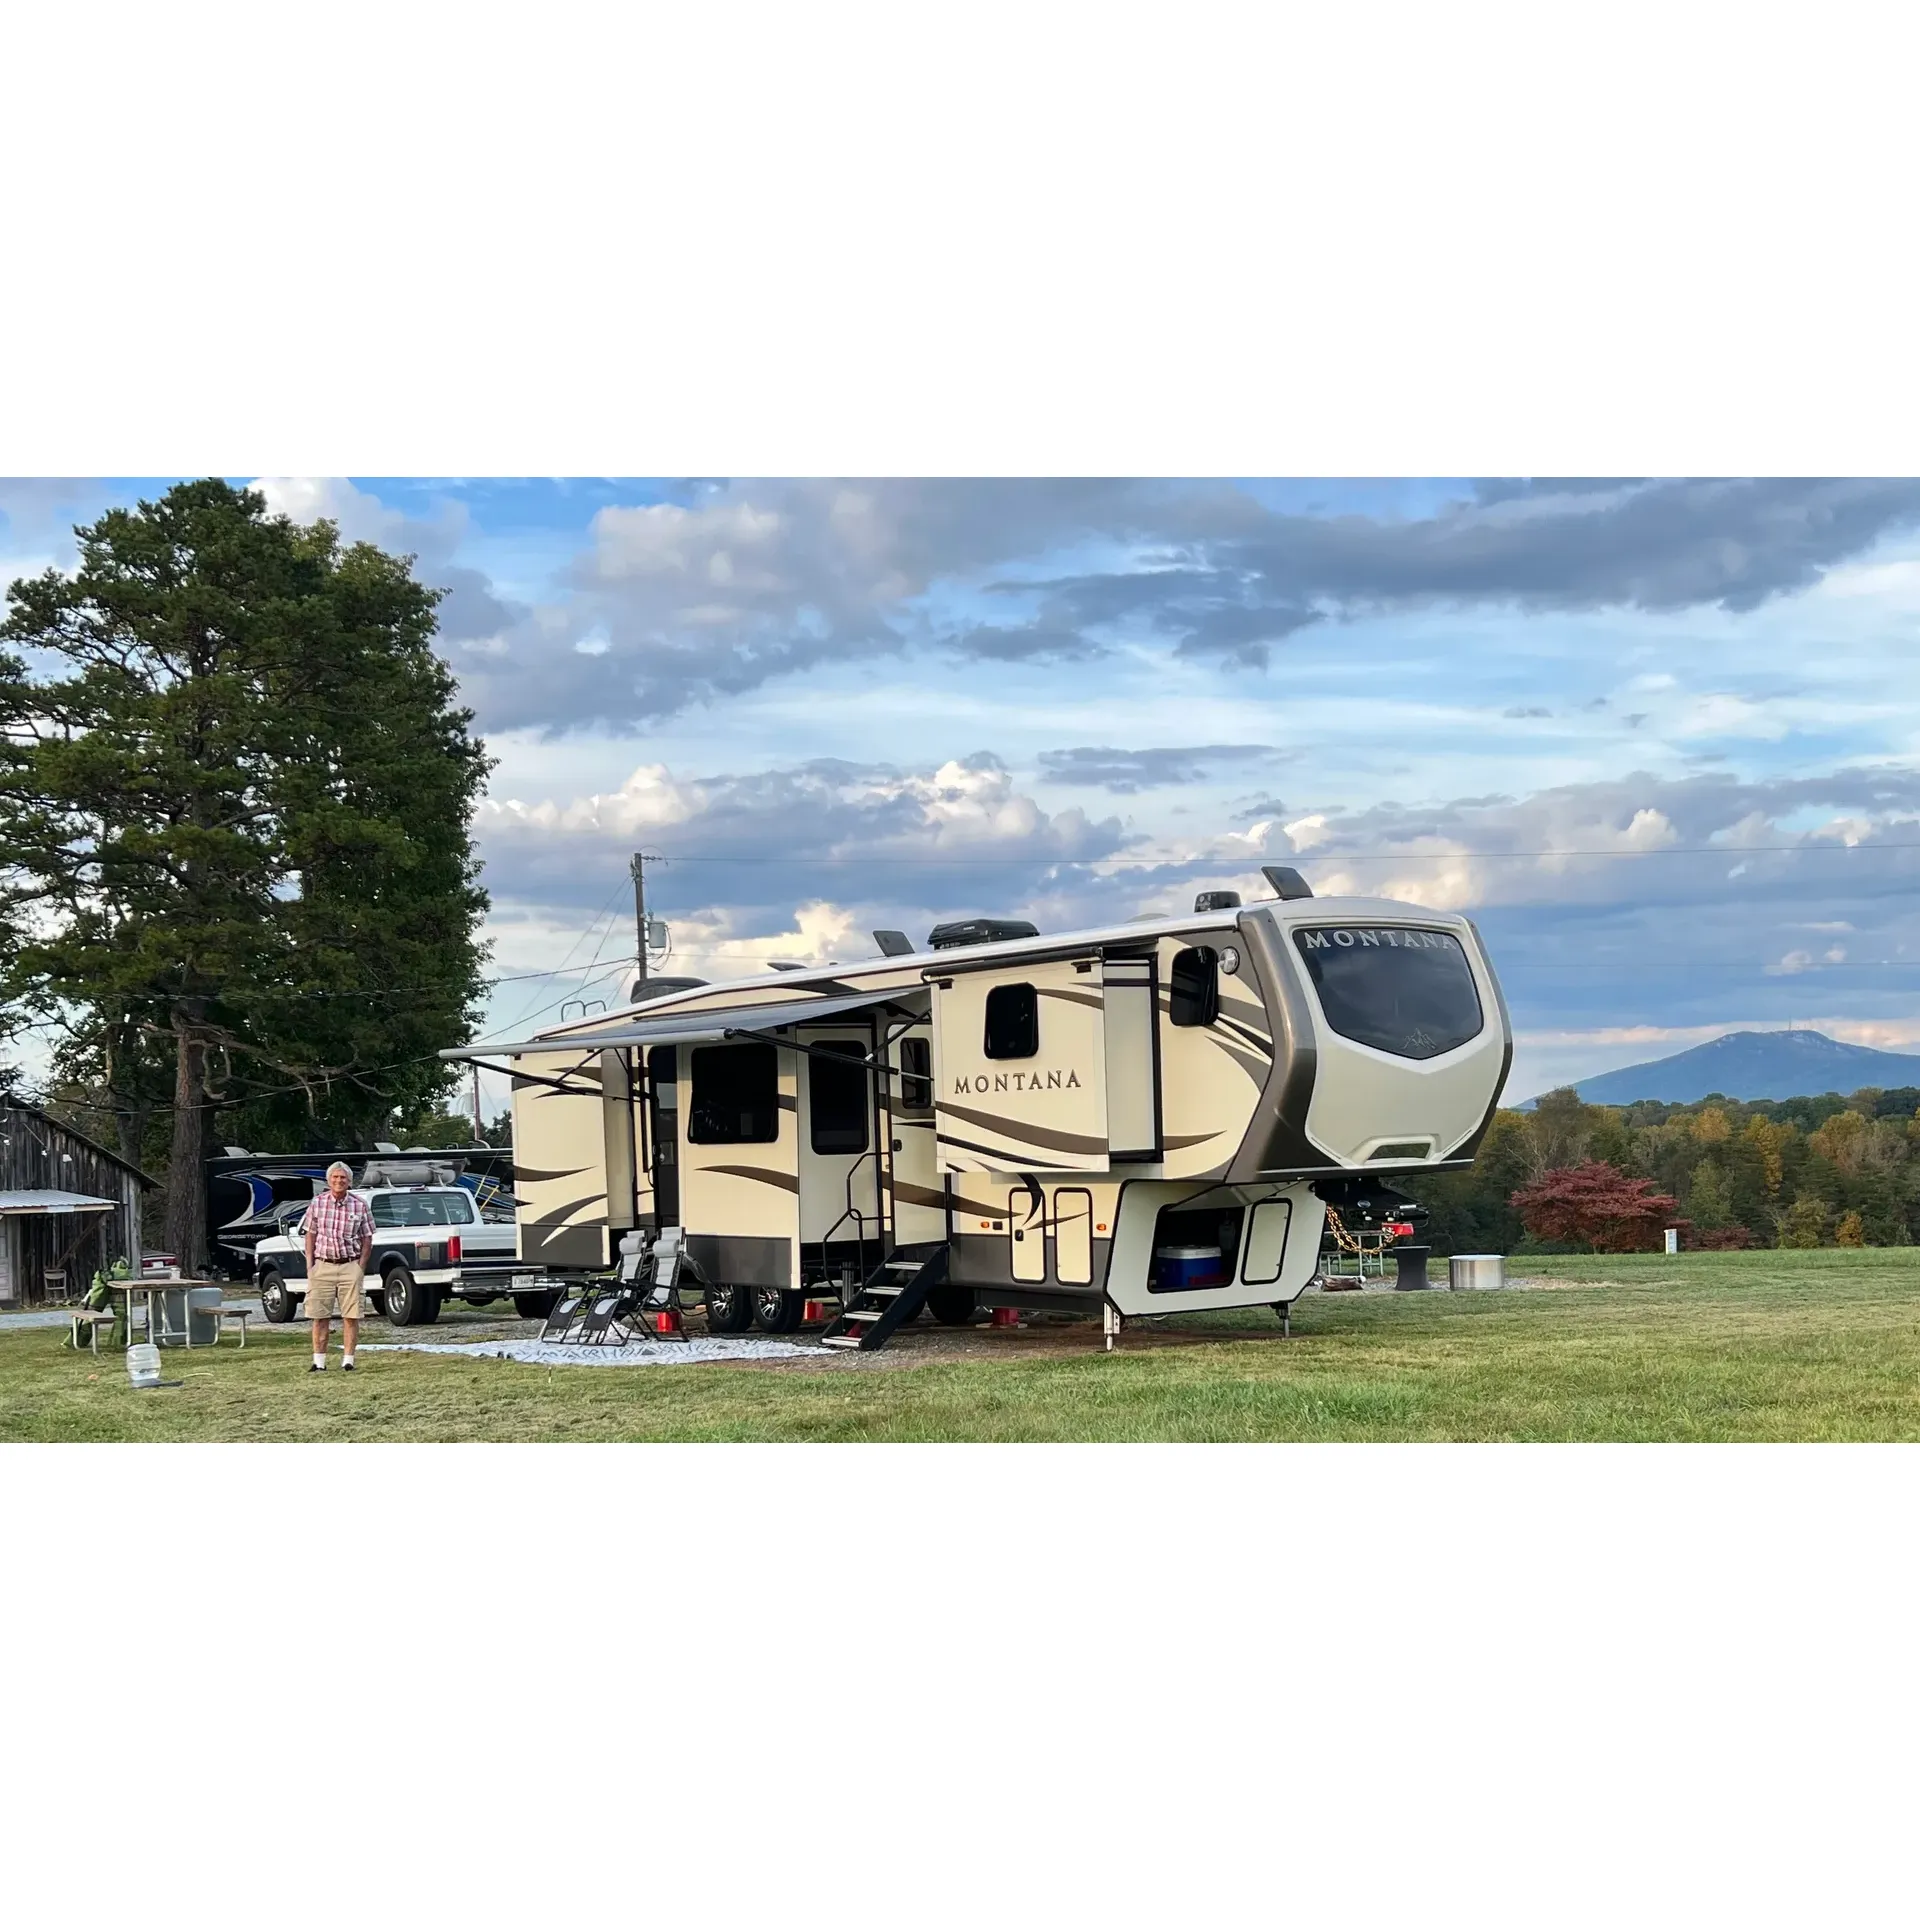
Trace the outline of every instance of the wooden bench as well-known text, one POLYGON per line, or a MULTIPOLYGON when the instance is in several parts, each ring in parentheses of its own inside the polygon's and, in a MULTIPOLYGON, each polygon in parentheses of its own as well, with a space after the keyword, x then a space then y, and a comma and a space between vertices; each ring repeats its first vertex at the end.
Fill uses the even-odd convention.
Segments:
POLYGON ((246 1329, 251 1310, 247 1305, 224 1304, 217 1311, 215 1342, 217 1346, 221 1326, 230 1320, 236 1323, 239 1330, 239 1344, 244 1349, 246 1342, 246 1329))
POLYGON ((81 1332, 86 1332, 92 1353, 98 1355, 98 1334, 103 1323, 111 1328, 116 1316, 112 1312, 74 1307, 70 1312, 70 1325, 75 1351, 79 1349, 81 1332))

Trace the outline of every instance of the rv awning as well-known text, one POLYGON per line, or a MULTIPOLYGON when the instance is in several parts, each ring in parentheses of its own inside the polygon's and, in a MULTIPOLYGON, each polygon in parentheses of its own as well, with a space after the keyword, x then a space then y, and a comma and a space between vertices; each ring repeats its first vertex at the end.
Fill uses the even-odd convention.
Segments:
POLYGON ((491 1059, 532 1054, 594 1052, 609 1048, 718 1041, 736 1033, 753 1033, 830 1020, 892 1004, 928 990, 915 985, 862 994, 824 995, 777 1004, 666 1013, 565 1038, 538 1039, 473 1048, 444 1050, 440 1057, 451 1060, 491 1059))
POLYGON ((49 1189, 0 1190, 0 1215, 46 1215, 115 1210, 120 1203, 95 1196, 49 1189))

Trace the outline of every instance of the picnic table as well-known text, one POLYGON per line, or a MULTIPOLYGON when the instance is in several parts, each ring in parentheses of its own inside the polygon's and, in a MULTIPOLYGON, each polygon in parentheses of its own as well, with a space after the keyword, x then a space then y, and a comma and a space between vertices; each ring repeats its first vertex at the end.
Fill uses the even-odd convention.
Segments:
POLYGON ((176 1274, 169 1276, 145 1275, 108 1282, 113 1289, 127 1295, 129 1336, 131 1342, 133 1298, 137 1295, 145 1296, 148 1339, 156 1346, 189 1344, 187 1300, 182 1298, 178 1333, 166 1331, 164 1301, 171 1292, 186 1296, 205 1282, 176 1274), (156 1313, 156 1297, 163 1303, 156 1313))

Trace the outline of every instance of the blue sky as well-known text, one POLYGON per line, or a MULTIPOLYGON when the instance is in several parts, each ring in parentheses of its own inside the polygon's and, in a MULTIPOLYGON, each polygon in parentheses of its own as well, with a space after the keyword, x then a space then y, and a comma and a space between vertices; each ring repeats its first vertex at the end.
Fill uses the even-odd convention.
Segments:
MULTIPOLYGON (((498 974, 595 968, 497 988, 488 1024, 515 1031, 566 996, 614 996, 631 936, 625 860, 642 843, 669 856, 650 882, 683 969, 712 976, 869 950, 868 929, 997 911, 1060 927, 1184 904, 1202 884, 1258 893, 1262 861, 1299 864, 1320 890, 1377 892, 1470 911, 1486 931, 1520 1030, 1513 1097, 1743 1026, 1802 1021, 1865 1043, 1919 1050, 1920 693, 1911 644, 1920 607, 1920 485, 1901 481, 1623 482, 1264 480, 1164 483, 264 480, 276 507, 418 555, 422 576, 448 588, 442 643, 499 761, 479 824, 498 974)), ((71 562, 71 525, 165 482, 0 482, 0 578, 71 562)))

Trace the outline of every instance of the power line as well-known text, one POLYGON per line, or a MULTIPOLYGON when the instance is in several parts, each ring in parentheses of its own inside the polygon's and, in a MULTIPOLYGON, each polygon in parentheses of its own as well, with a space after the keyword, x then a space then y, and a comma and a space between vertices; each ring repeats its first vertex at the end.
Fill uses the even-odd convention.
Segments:
POLYGON ((1286 853, 1297 860, 1325 863, 1423 860, 1541 860, 1575 858, 1626 859, 1672 855, 1691 855, 1739 859, 1772 853, 1920 850, 1920 842, 1860 842, 1810 841, 1760 846, 1680 845, 1633 848, 1549 848, 1537 850, 1408 850, 1380 852, 1349 852, 1332 849, 1256 849, 1243 853, 1166 857, 1120 854, 1083 857, 1058 856, 1041 852, 1019 857, 944 856, 935 848, 922 855, 809 854, 788 852, 759 855, 674 854, 679 864, 780 864, 798 867, 936 866, 941 867, 1095 867, 1118 866, 1149 868, 1250 866, 1286 853))

